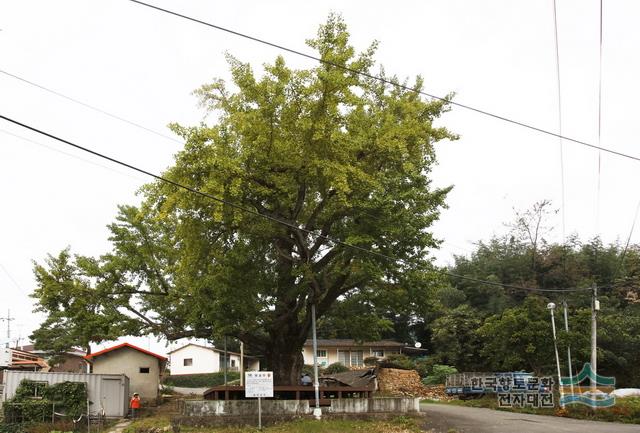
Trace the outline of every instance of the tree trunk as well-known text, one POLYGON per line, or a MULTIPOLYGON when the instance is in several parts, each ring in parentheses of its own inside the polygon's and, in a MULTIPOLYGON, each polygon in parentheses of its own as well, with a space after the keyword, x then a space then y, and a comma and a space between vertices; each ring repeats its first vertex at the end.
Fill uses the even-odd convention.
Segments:
POLYGON ((303 341, 300 345, 295 339, 290 339, 277 337, 271 346, 267 348, 265 353, 267 368, 273 371, 274 375, 274 385, 298 385, 304 361, 302 353, 302 347, 303 341))

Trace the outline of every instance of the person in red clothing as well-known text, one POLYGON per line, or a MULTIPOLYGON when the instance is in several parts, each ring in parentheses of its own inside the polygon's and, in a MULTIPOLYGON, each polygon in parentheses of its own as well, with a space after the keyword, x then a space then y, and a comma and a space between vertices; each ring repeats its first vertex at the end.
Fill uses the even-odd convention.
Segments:
POLYGON ((134 420, 137 416, 140 408, 141 403, 140 402, 140 398, 138 393, 134 393, 130 401, 131 415, 131 416, 134 420))

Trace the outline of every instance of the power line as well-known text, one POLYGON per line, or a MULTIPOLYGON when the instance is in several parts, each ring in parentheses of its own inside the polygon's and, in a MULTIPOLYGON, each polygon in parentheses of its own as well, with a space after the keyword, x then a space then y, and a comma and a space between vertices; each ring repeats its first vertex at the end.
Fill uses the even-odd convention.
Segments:
POLYGON ((181 144, 183 144, 183 142, 175 138, 153 129, 102 109, 69 96, 66 95, 58 91, 54 90, 12 73, 0 69, 0 73, 17 80, 50 93, 59 97, 70 101, 117 120, 151 133, 168 140, 181 144))
POLYGON ((630 243, 631 238, 633 234, 639 211, 640 211, 640 200, 639 200, 635 210, 635 212, 630 230, 625 246, 614 275, 614 279, 616 278, 624 262, 625 257, 630 243))
MULTIPOLYGON (((553 0, 554 39, 555 45, 556 68, 557 88, 558 116, 558 134, 562 137, 562 109, 561 86, 560 64, 558 31, 557 8, 557 4, 556 0, 553 0)), ((563 146, 563 141, 561 137, 559 140, 560 158, 561 190, 562 225, 562 243, 565 244, 566 230, 566 218, 565 195, 564 157, 563 146)))
POLYGON ((45 144, 11 132, 0 128, 0 133, 12 136, 19 139, 36 145, 45 148, 49 150, 87 163, 119 174, 125 176, 144 182, 144 181, 141 177, 137 177, 129 173, 125 173, 124 171, 120 171, 102 164, 81 157, 61 150, 51 146, 45 144))
POLYGON ((16 288, 24 294, 28 296, 30 295, 17 283, 17 282, 13 277, 2 263, 0 263, 0 267, 12 282, 16 288))
MULTIPOLYGON (((388 255, 336 239, 299 226, 275 217, 261 213, 257 211, 201 191, 143 169, 133 165, 82 146, 0 114, 0 118, 4 120, 82 151, 143 174, 176 187, 234 208, 240 211, 263 218, 293 229, 339 245, 394 262, 401 262, 403 261, 388 255)), ((565 292, 590 291, 591 288, 544 289, 523 287, 491 281, 487 281, 440 270, 436 270, 442 274, 451 277, 509 289, 530 291, 549 292, 565 292)))
POLYGON ((435 95, 377 76, 372 75, 366 72, 358 71, 343 65, 338 64, 318 57, 313 55, 237 31, 217 25, 192 17, 137 0, 128 0, 134 3, 206 26, 218 30, 272 47, 334 67, 355 74, 393 86, 408 91, 414 92, 433 99, 445 102, 452 105, 509 123, 516 125, 550 136, 562 139, 591 148, 599 150, 637 161, 640 161, 640 157, 628 154, 589 143, 584 141, 561 135, 557 133, 523 122, 519 121, 451 100, 445 97, 435 95))
MULTIPOLYGON (((599 66, 598 89, 598 126, 597 133, 598 145, 600 145, 601 141, 602 111, 602 66, 603 44, 603 1, 600 0, 599 43, 599 66)), ((601 162, 602 156, 600 150, 598 153, 597 175, 596 218, 596 235, 599 231, 600 209, 601 185, 601 162)))

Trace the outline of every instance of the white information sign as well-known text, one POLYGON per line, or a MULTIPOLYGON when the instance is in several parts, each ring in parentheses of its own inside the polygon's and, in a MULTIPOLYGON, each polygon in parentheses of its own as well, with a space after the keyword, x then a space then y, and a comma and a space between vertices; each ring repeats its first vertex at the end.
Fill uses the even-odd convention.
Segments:
POLYGON ((273 397, 273 372, 267 371, 260 371, 256 372, 245 372, 245 397, 250 398, 260 398, 273 397))

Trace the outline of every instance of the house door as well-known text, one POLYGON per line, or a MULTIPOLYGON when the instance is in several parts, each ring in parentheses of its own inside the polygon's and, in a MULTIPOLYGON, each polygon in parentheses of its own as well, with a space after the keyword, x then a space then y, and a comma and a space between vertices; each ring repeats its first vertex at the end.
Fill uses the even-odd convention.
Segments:
POLYGON ((121 379, 109 379, 103 378, 101 384, 101 407, 104 411, 106 416, 111 417, 118 417, 123 415, 123 403, 121 394, 122 392, 121 379))

